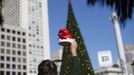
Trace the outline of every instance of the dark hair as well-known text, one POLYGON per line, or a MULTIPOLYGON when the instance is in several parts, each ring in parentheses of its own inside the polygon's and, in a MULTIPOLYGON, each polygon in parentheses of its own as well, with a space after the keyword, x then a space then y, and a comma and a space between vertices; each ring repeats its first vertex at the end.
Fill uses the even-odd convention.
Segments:
POLYGON ((38 75, 57 75, 57 67, 54 62, 47 59, 48 60, 44 60, 39 64, 38 69, 38 75))

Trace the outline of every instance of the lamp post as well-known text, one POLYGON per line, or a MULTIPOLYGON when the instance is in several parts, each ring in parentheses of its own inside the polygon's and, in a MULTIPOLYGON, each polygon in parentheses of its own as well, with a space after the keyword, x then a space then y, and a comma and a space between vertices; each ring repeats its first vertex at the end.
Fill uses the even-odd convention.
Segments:
POLYGON ((121 70, 123 74, 124 75, 128 75, 127 67, 126 64, 126 60, 124 50, 122 39, 121 33, 119 25, 118 18, 117 14, 114 12, 113 11, 112 17, 113 18, 111 18, 113 23, 115 32, 117 45, 119 54, 120 64, 121 70))

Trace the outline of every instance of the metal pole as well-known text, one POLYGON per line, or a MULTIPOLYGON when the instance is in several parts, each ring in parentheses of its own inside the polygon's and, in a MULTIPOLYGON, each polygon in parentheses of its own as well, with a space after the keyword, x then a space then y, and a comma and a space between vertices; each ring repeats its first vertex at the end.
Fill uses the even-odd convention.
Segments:
POLYGON ((112 20, 114 27, 116 38, 118 50, 119 54, 120 62, 121 72, 122 70, 123 75, 128 75, 127 67, 126 64, 126 60, 124 50, 122 39, 122 38, 119 25, 118 18, 118 17, 114 11, 112 15, 112 20))

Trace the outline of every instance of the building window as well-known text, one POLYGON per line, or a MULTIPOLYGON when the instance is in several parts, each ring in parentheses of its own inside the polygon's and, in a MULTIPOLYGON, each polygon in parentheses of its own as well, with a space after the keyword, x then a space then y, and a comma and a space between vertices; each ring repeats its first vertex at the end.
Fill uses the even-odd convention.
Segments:
POLYGON ((13 48, 16 48, 16 44, 14 42, 12 45, 13 48))
POLYGON ((10 64, 6 64, 6 68, 9 69, 10 69, 10 64))
POLYGON ((18 42, 21 42, 21 40, 22 39, 18 38, 18 42))
POLYGON ((26 58, 23 58, 23 62, 26 63, 26 58))
POLYGON ((4 68, 4 63, 0 63, 0 68, 4 68))
POLYGON ((6 75, 10 75, 10 72, 8 71, 7 70, 6 75))
POLYGON ((16 33, 14 29, 12 32, 14 35, 16 33))
POLYGON ((16 69, 16 65, 14 63, 12 66, 13 69, 16 69))
POLYGON ((26 45, 23 45, 23 49, 26 49, 26 45))
POLYGON ((23 75, 26 75, 26 72, 23 72, 23 75))
POLYGON ((18 69, 21 69, 21 65, 18 65, 18 69))
POLYGON ((14 49, 12 52, 13 55, 16 55, 16 51, 14 49))
POLYGON ((7 47, 10 47, 10 43, 8 41, 7 43, 7 47))
POLYGON ((21 62, 21 58, 18 58, 18 62, 21 62))
POLYGON ((7 32, 10 33, 10 29, 7 29, 7 32))
POLYGON ((5 60, 4 56, 2 56, 0 57, 1 61, 4 61, 5 60))
POLYGON ((8 55, 6 58, 7 61, 10 61, 10 57, 8 55))
POLYGON ((9 49, 5 50, 8 52, 5 53, 10 54, 10 50, 9 49))
POLYGON ((21 75, 21 72, 18 72, 18 75, 21 75))
POLYGON ((14 37, 12 37, 12 41, 16 41, 16 38, 14 37))
POLYGON ((5 53, 5 49, 1 48, 1 53, 5 53))
POLYGON ((2 30, 0 31, 5 32, 5 29, 3 28, 0 29, 2 30))
POLYGON ((26 70, 26 65, 23 65, 23 69, 26 70))
POLYGON ((10 40, 10 36, 8 34, 7 36, 7 40, 10 40))
POLYGON ((21 55, 21 51, 18 51, 18 55, 21 55))
POLYGON ((12 72, 12 75, 16 75, 16 72, 12 72))
POLYGON ((13 56, 12 61, 15 62, 16 60, 15 56, 14 58, 13 56))
POLYGON ((1 37, 1 39, 5 39, 5 35, 2 34, 1 37))
POLYGON ((3 41, 1 41, 1 46, 5 46, 5 42, 3 41))
POLYGON ((17 33, 19 36, 21 34, 19 30, 17 33))
POLYGON ((23 43, 26 43, 26 41, 27 40, 23 39, 23 43))
POLYGON ((23 56, 26 56, 26 52, 23 52, 23 56))
POLYGON ((0 75, 4 75, 4 71, 0 71, 0 75))
POLYGON ((26 35, 24 31, 22 34, 24 37, 26 35))
POLYGON ((22 48, 21 47, 21 46, 22 45, 18 44, 18 49, 22 48))

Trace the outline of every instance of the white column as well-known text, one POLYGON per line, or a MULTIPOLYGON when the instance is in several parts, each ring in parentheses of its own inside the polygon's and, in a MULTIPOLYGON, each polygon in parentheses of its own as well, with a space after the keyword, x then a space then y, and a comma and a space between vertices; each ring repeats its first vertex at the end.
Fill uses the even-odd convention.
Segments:
POLYGON ((112 21, 114 26, 116 38, 118 50, 119 54, 120 62, 120 66, 123 73, 123 75, 128 75, 127 67, 126 64, 126 60, 124 50, 122 39, 122 38, 119 25, 118 18, 115 12, 113 12, 112 17, 112 21))

